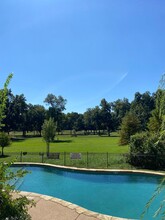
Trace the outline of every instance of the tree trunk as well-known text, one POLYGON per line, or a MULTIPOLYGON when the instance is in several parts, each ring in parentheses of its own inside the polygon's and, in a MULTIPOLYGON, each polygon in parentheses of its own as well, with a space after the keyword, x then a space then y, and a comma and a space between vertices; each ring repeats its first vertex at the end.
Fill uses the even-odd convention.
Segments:
POLYGON ((27 136, 26 135, 26 131, 24 129, 22 132, 23 137, 27 136))
POLYGON ((49 157, 49 152, 50 154, 49 150, 50 152, 49 146, 49 142, 47 142, 47 157, 49 157))

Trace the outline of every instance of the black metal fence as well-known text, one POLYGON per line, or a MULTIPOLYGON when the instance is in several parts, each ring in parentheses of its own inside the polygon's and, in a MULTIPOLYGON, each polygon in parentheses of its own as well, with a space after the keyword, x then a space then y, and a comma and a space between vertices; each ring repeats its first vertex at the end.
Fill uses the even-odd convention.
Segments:
POLYGON ((42 152, 38 153, 24 152, 19 152, 15 153, 7 153, 6 157, 0 158, 0 161, 5 160, 5 161, 12 160, 16 162, 30 162, 43 163, 47 163, 66 166, 73 166, 77 167, 94 168, 131 168, 131 166, 128 162, 127 154, 121 154, 101 153, 93 153, 85 152, 81 153, 67 152, 53 152, 48 155, 50 156, 47 156, 47 154, 42 152))
POLYGON ((46 163, 59 165, 66 166, 82 167, 89 168, 106 168, 113 169, 117 168, 122 169, 136 169, 140 168, 147 169, 164 170, 165 168, 165 155, 144 155, 122 154, 114 154, 106 152, 104 153, 95 153, 85 152, 81 153, 61 152, 51 152, 48 156, 46 153, 42 152, 38 153, 24 152, 19 152, 17 153, 9 153, 5 156, 7 157, 0 158, 0 162, 3 161, 7 161, 12 160, 16 162, 27 162, 46 163))

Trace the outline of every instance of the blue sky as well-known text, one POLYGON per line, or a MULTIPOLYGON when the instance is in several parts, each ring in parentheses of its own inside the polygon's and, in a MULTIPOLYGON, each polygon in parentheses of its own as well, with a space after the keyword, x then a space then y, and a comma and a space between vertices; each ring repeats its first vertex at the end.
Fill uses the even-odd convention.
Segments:
POLYGON ((130 101, 134 98, 134 94, 138 91, 142 93, 146 91, 156 92, 161 75, 165 72, 165 0, 14 0, 0 0, 0 85, 2 85, 10 72, 15 73, 10 85, 14 94, 24 94, 28 103, 45 105, 43 102, 48 93, 52 93, 56 95, 61 95, 67 99, 66 112, 70 112, 74 111, 83 113, 86 109, 100 104, 100 100, 104 98, 109 102, 126 97, 130 101))

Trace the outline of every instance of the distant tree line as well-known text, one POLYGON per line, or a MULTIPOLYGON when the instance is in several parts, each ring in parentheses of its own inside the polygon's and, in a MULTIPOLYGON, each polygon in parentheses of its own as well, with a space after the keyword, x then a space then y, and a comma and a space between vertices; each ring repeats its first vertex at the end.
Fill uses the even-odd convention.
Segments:
POLYGON ((116 131, 122 130, 123 132, 128 126, 127 137, 124 136, 125 132, 121 133, 122 138, 121 140, 121 144, 127 144, 130 136, 138 131, 144 131, 154 126, 156 126, 150 118, 154 115, 153 111, 156 107, 156 98, 158 95, 159 91, 152 94, 148 91, 142 94, 138 92, 135 93, 134 99, 131 103, 127 98, 119 99, 113 102, 109 102, 104 98, 101 100, 99 105, 92 108, 89 108, 82 114, 75 112, 68 113, 64 113, 65 108, 67 100, 60 96, 56 96, 52 94, 48 94, 44 101, 48 106, 46 109, 43 105, 33 105, 27 102, 24 94, 18 95, 14 95, 9 88, 7 95, 5 114, 6 116, 3 121, 4 127, 1 127, 3 131, 8 133, 12 131, 22 131, 22 134, 25 136, 27 132, 33 131, 41 135, 42 127, 45 119, 53 118, 56 123, 57 132, 61 132, 61 133, 65 130, 70 130, 74 136, 77 131, 84 131, 84 134, 94 134, 101 135, 102 133, 106 134, 110 137, 111 132, 116 131), (128 120, 130 124, 128 125, 128 120))
POLYGON ((162 77, 158 90, 152 94, 147 91, 143 93, 137 92, 135 93, 134 98, 131 102, 126 98, 115 100, 117 101, 110 102, 103 98, 100 102, 100 104, 92 108, 89 108, 82 114, 76 112, 64 113, 67 100, 60 96, 56 96, 53 94, 48 94, 44 101, 47 104, 48 108, 46 108, 42 105, 36 105, 28 104, 24 95, 14 95, 12 91, 7 89, 8 81, 4 90, 0 90, 0 105, 1 131, 2 131, 0 139, 1 141, 0 145, 3 149, 5 140, 6 146, 9 144, 4 133, 9 133, 12 131, 22 131, 23 136, 26 136, 26 132, 34 132, 38 135, 42 135, 47 145, 47 153, 49 156, 49 144, 53 139, 57 132, 62 134, 64 130, 69 130, 71 135, 76 136, 78 131, 83 131, 85 135, 91 134, 98 135, 106 135, 110 136, 111 132, 118 131, 120 134, 120 145, 124 145, 129 144, 130 150, 129 162, 136 166, 140 166, 144 168, 160 168, 165 167, 164 156, 165 158, 165 73, 162 77))

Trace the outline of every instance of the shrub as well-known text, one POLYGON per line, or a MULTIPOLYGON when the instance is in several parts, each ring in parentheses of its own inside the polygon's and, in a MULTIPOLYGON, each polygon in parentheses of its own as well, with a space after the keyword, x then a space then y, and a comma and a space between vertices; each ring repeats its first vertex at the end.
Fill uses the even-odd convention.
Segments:
POLYGON ((164 169, 165 167, 165 139, 163 138, 160 139, 158 135, 150 135, 150 134, 146 132, 147 133, 141 133, 131 136, 130 143, 130 162, 132 165, 139 166, 143 168, 158 169, 164 169))
POLYGON ((0 219, 3 220, 27 220, 31 219, 30 215, 28 213, 28 205, 32 205, 34 204, 33 201, 28 200, 25 196, 18 196, 20 197, 14 199, 13 197, 13 193, 15 189, 15 185, 11 185, 11 181, 15 180, 13 179, 24 177, 22 176, 26 174, 26 171, 19 170, 16 172, 14 172, 10 171, 9 167, 11 166, 11 163, 5 164, 7 163, 1 163, 0 166, 0 219))

